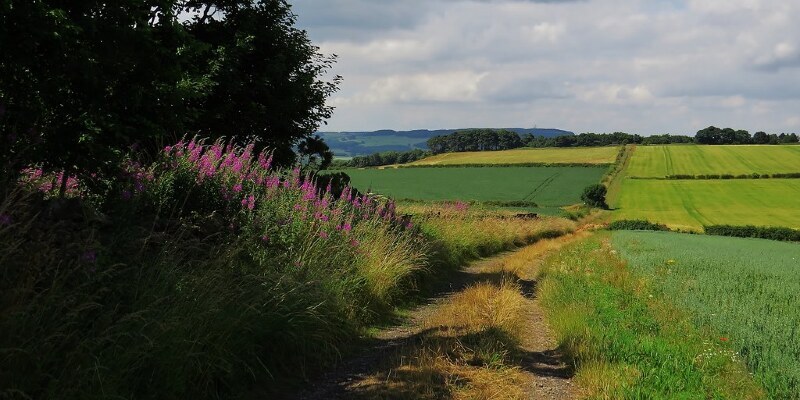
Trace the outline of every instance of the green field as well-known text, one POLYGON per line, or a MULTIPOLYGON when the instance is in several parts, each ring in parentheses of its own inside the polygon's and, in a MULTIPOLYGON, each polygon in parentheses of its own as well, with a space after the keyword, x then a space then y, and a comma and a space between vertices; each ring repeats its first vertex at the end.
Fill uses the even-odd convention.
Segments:
POLYGON ((534 163, 557 164, 583 163, 588 164, 609 164, 613 163, 620 148, 612 146, 607 147, 567 148, 544 148, 540 149, 528 148, 500 151, 467 152, 449 153, 440 154, 412 163, 412 165, 453 165, 476 164, 511 164, 534 163))
POLYGON ((620 231, 613 234, 613 243, 635 272, 642 275, 675 304, 691 313, 697 325, 712 328, 739 354, 774 399, 800 399, 800 245, 762 240, 652 232, 630 232, 620 231))
POLYGON ((800 146, 786 145, 677 145, 667 146, 638 146, 633 155, 627 175, 634 177, 663 177, 670 175, 729 174, 734 175, 757 173, 762 174, 787 173, 800 172, 800 146))
POLYGON ((607 167, 464 167, 462 168, 409 168, 387 169, 352 169, 343 171, 351 177, 353 185, 361 191, 370 191, 401 199, 434 200, 516 201, 532 201, 543 207, 557 207, 580 202, 580 195, 585 186, 599 182, 607 167))
POLYGON ((645 219, 650 221, 663 223, 676 228, 697 230, 704 225, 719 224, 781 226, 800 228, 800 179, 730 180, 653 180, 625 179, 619 194, 618 209, 615 213, 617 219, 645 219))

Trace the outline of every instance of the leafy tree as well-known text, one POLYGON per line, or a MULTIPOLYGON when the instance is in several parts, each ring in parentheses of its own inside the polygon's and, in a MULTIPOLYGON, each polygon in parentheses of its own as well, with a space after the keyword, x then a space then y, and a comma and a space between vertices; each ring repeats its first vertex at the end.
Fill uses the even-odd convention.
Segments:
POLYGON ((765 132, 761 131, 757 132, 753 135, 753 143, 760 144, 768 144, 769 142, 769 137, 765 132))
POLYGON ((586 205, 593 207, 606 209, 608 206, 606 200, 607 189, 604 185, 600 184, 595 184, 589 186, 585 188, 581 196, 581 198, 586 205))
POLYGON ((1 0, 0 5, 0 132, 0 169, 13 172, 25 165, 38 164, 49 170, 65 170, 68 175, 113 172, 123 154, 132 146, 152 151, 181 136, 198 134, 212 138, 227 136, 242 142, 257 139, 261 146, 274 148, 276 165, 295 162, 294 148, 299 148, 325 165, 325 144, 311 135, 333 110, 324 102, 337 88, 340 78, 323 81, 335 58, 322 56, 303 31, 294 27, 295 17, 284 0, 122 0, 110 2, 95 0, 1 0))

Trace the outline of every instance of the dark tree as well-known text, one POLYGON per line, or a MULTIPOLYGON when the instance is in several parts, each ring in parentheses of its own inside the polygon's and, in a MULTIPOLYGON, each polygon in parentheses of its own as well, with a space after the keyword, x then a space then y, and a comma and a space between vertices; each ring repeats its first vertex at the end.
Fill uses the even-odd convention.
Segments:
POLYGON ((753 135, 753 143, 760 144, 768 144, 769 142, 769 137, 765 132, 761 131, 757 132, 753 135))
POLYGON ((295 161, 294 148, 303 148, 325 160, 324 144, 312 136, 321 123, 330 116, 333 109, 325 104, 326 98, 338 88, 339 76, 328 82, 321 80, 333 63, 333 58, 322 56, 303 31, 294 27, 295 17, 284 0, 228 0, 208 1, 186 0, 122 0, 110 2, 95 0, 0 0, 0 138, 0 167, 7 172, 35 163, 51 170, 66 170, 70 175, 112 171, 129 147, 138 146, 151 151, 182 136, 199 134, 211 138, 226 136, 241 141, 258 140, 261 146, 273 148, 278 165, 295 161))
POLYGON ((581 198, 587 206, 593 207, 607 209, 606 199, 607 189, 604 185, 600 184, 595 184, 585 188, 581 196, 581 198))

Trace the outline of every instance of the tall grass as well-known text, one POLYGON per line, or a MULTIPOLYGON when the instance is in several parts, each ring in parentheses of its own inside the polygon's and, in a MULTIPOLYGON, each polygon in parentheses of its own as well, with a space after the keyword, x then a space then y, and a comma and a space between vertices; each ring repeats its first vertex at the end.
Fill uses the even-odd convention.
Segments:
POLYGON ((549 217, 532 218, 518 217, 515 213, 489 209, 478 205, 472 205, 460 202, 423 205, 416 203, 401 204, 400 210, 413 216, 423 234, 433 239, 431 242, 439 263, 452 266, 459 266, 470 260, 529 244, 541 239, 556 237, 574 231, 577 225, 575 222, 561 218, 549 217))
POLYGON ((549 315, 550 322, 564 351, 572 357, 577 367, 576 380, 592 398, 687 398, 750 399, 763 397, 763 392, 747 373, 744 365, 727 343, 721 341, 712 333, 701 331, 694 327, 689 316, 676 309, 669 301, 651 290, 647 280, 633 274, 608 243, 608 236, 597 236, 568 246, 545 261, 543 278, 539 287, 539 293, 549 315))
POLYGON ((270 170, 268 154, 252 155, 250 149, 191 141, 165 149, 160 161, 147 167, 130 161, 129 172, 96 207, 80 199, 45 199, 46 194, 28 191, 29 183, 10 190, 2 202, 0 234, 0 358, 0 389, 3 396, 46 398, 107 398, 111 397, 208 398, 225 397, 271 387, 280 378, 297 377, 338 359, 341 351, 411 288, 413 274, 425 266, 427 248, 423 237, 396 218, 392 203, 357 195, 348 188, 340 199, 317 187, 297 169, 283 173, 270 170))
MULTIPOLYGON (((42 183, 50 178, 39 176, 20 183, 4 185, 0 205, 0 391, 2 398, 223 398, 265 395, 280 390, 286 382, 303 378, 335 362, 370 326, 388 315, 424 279, 471 257, 527 240, 539 229, 508 228, 499 246, 484 233, 477 242, 467 230, 454 235, 438 217, 411 221, 397 216, 393 202, 377 199, 347 188, 336 198, 330 188, 320 189, 298 169, 277 172, 271 168, 269 154, 252 154, 252 147, 239 148, 218 143, 204 144, 193 140, 165 148, 158 161, 147 166, 128 159, 124 176, 107 183, 108 191, 87 199, 78 182, 72 198, 56 199, 42 183)), ((490 227, 477 216, 467 219, 474 230, 490 227)), ((454 215, 448 223, 459 223, 454 215)))

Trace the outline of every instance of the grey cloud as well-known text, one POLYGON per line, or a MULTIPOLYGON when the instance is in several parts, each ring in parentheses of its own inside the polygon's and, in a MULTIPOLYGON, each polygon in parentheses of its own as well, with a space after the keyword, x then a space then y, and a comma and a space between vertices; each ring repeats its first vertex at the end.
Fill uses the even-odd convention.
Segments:
POLYGON ((343 90, 335 95, 336 111, 328 126, 332 129, 423 128, 470 126, 527 126, 533 123, 579 131, 626 130, 643 133, 697 131, 697 124, 735 125, 748 129, 800 130, 795 110, 800 101, 800 44, 791 41, 800 36, 800 27, 790 17, 800 13, 800 3, 775 0, 761 0, 756 8, 752 0, 673 0, 658 2, 645 0, 295 0, 298 23, 325 52, 340 54, 334 73, 344 75, 343 90))

